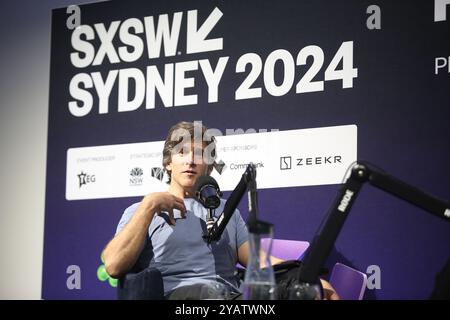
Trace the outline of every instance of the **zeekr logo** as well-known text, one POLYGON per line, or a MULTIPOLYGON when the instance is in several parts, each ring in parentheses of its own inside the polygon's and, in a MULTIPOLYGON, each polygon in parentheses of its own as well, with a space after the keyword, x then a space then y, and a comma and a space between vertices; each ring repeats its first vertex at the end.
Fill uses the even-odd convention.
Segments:
POLYGON ((280 170, 288 170, 292 168, 292 158, 291 156, 287 156, 285 157, 280 157, 280 170))

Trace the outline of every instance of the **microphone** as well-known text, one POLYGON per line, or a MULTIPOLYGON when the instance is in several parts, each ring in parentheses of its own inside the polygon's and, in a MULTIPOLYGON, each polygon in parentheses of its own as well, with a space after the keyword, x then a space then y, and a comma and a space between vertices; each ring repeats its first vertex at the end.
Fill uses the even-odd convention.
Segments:
POLYGON ((302 283, 312 284, 317 283, 321 268, 324 264, 329 255, 357 197, 364 184, 367 183, 429 212, 450 223, 450 203, 435 197, 390 175, 382 170, 366 162, 359 161, 355 164, 352 164, 350 176, 346 180, 339 191, 330 209, 315 235, 301 266, 298 273, 297 280, 302 283))
MULTIPOLYGON (((213 225, 210 231, 206 237, 205 237, 209 243, 220 240, 222 234, 228 222, 231 218, 233 214, 241 200, 244 194, 249 187, 256 175, 255 171, 256 169, 254 164, 250 163, 241 178, 238 184, 232 192, 229 197, 224 206, 223 211, 217 220, 213 225)), ((252 209, 250 213, 253 213, 252 209)), ((249 201, 252 202, 252 199, 249 201)))
POLYGON ((220 198, 222 194, 216 180, 210 176, 200 176, 197 180, 194 188, 196 196, 198 200, 208 211, 206 223, 207 231, 204 237, 208 235, 213 227, 214 223, 213 215, 213 211, 220 205, 220 198))

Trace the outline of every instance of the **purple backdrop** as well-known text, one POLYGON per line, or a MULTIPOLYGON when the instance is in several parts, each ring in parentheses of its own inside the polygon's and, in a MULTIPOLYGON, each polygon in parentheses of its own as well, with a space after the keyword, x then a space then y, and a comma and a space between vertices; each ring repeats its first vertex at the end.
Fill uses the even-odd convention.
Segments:
MULTIPOLYGON (((70 43, 72 31, 66 28, 66 8, 53 10, 47 174, 44 263, 42 296, 46 299, 115 299, 115 289, 97 278, 97 268, 101 265, 100 252, 112 236, 123 209, 140 198, 127 198, 67 201, 65 197, 66 153, 68 148, 163 140, 169 127, 180 120, 202 120, 204 124, 224 131, 228 128, 276 128, 283 130, 354 124, 358 125, 358 158, 370 161, 397 177, 443 199, 450 199, 449 104, 450 74, 444 70, 435 75, 435 58, 450 55, 450 21, 434 23, 434 2, 376 1, 381 9, 381 30, 369 30, 366 25, 369 15, 365 12, 371 1, 350 1, 290 1, 286 2, 232 1, 205 2, 187 1, 112 1, 81 6, 82 24, 105 23, 135 17, 153 16, 197 9, 200 22, 217 6, 224 14, 214 29, 211 37, 223 37, 223 50, 127 63, 112 64, 106 59, 100 66, 83 68, 82 72, 100 71, 105 75, 109 70, 133 67, 142 69, 151 64, 161 68, 167 63, 210 58, 215 64, 219 56, 229 56, 229 65, 222 78, 217 103, 207 104, 207 83, 200 77, 196 77, 197 105, 168 108, 159 107, 149 110, 142 107, 132 112, 117 112, 117 83, 112 89, 109 114, 98 114, 97 99, 91 113, 83 117, 74 117, 68 109, 70 79, 79 71, 71 65, 69 57, 73 50, 70 43), (280 97, 271 96, 265 90, 261 99, 234 100, 234 92, 248 73, 236 73, 232 67, 243 53, 255 52, 264 59, 271 52, 282 47, 295 57, 301 48, 312 44, 322 48, 325 58, 324 66, 316 77, 323 79, 324 70, 343 41, 354 41, 353 65, 358 68, 358 77, 354 79, 353 88, 343 89, 340 81, 326 81, 324 91, 298 94, 292 90, 280 97), (68 265, 78 265, 81 270, 81 289, 69 290, 66 285, 68 265)), ((391 299, 426 299, 431 292, 435 274, 450 257, 450 225, 421 210, 370 186, 365 185, 336 243, 335 249, 327 262, 328 267, 339 261, 365 271, 368 265, 378 265, 381 270, 381 289, 367 290, 366 298, 391 299)), ((330 206, 339 185, 260 190, 259 196, 262 218, 275 223, 276 238, 310 240, 330 206)), ((184 52, 185 34, 181 31, 179 50, 184 52)), ((284 72, 277 67, 275 78, 280 82, 284 72)), ((253 86, 264 86, 261 74, 253 86)), ((240 205, 242 214, 246 215, 246 199, 240 205)), ((97 38, 91 42, 98 48, 99 42, 97 38)))

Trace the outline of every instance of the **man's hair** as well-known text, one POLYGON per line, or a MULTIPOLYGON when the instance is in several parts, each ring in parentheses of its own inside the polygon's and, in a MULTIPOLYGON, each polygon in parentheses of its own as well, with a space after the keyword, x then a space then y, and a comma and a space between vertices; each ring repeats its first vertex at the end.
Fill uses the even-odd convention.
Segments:
POLYGON ((208 133, 208 127, 203 126, 201 122, 184 122, 184 121, 176 124, 170 128, 164 144, 163 153, 163 158, 162 163, 164 168, 167 172, 169 177, 167 183, 171 183, 171 171, 166 169, 166 166, 172 162, 172 157, 175 147, 180 148, 183 146, 178 146, 179 143, 183 143, 187 137, 189 138, 191 143, 195 141, 201 141, 203 144, 203 151, 207 146, 211 153, 208 155, 208 174, 210 174, 214 166, 214 162, 216 157, 216 144, 215 137, 208 133))

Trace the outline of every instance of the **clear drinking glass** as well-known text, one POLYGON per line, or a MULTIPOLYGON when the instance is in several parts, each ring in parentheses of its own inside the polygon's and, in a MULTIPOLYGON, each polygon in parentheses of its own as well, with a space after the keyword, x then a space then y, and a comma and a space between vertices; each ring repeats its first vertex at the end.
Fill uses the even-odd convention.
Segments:
POLYGON ((263 222, 258 222, 257 230, 253 233, 249 233, 250 253, 243 286, 243 298, 246 300, 276 300, 276 289, 274 272, 270 260, 272 240, 273 240, 273 231, 271 225, 263 222), (262 250, 261 244, 262 238, 265 238, 267 246, 266 246, 265 250, 262 250))

